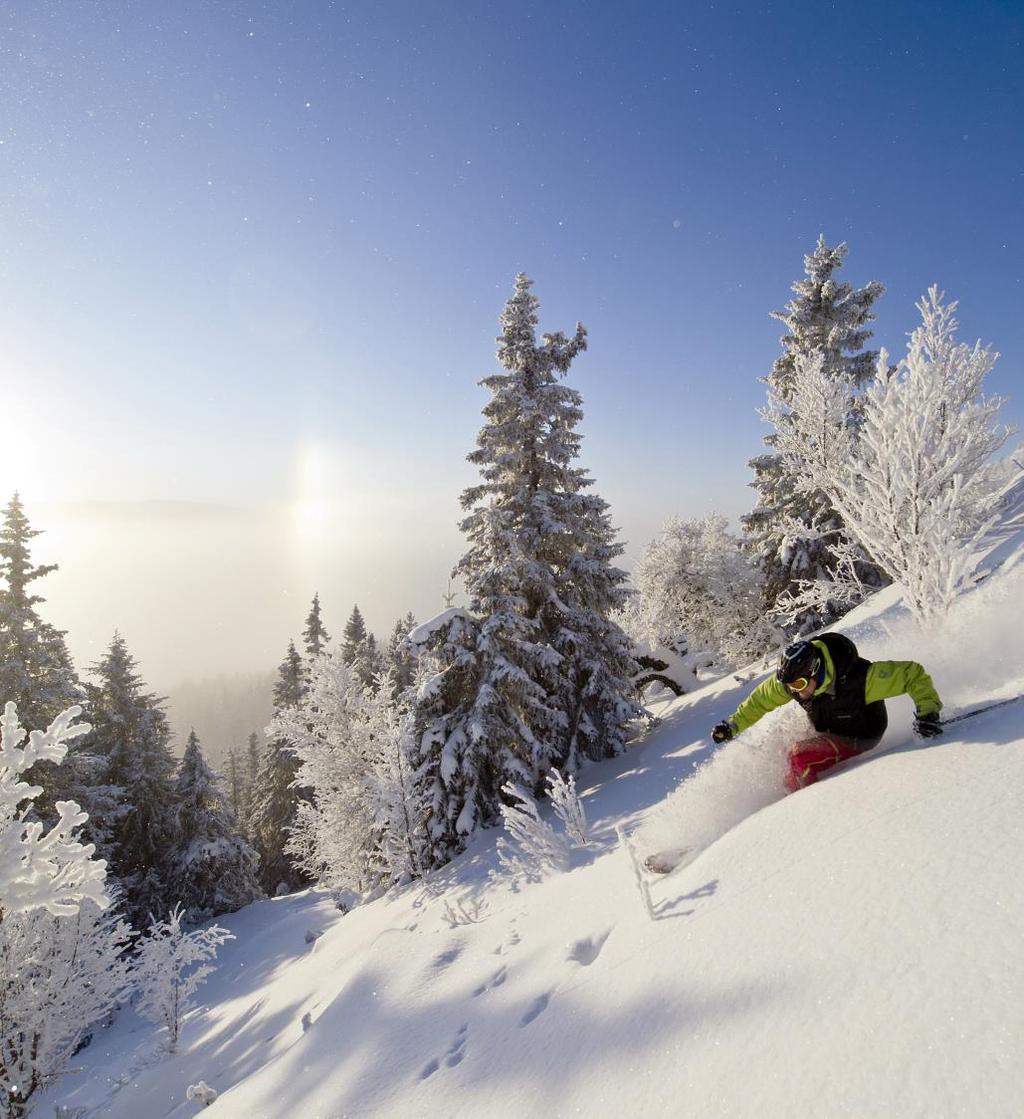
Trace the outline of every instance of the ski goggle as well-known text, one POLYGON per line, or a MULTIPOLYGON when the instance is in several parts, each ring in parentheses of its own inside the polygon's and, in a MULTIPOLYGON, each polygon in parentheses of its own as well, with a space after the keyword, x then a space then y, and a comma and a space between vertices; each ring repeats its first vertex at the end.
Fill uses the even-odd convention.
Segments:
POLYGON ((787 682, 784 686, 790 691, 794 693, 799 693, 806 689, 815 677, 800 677, 792 681, 787 682))

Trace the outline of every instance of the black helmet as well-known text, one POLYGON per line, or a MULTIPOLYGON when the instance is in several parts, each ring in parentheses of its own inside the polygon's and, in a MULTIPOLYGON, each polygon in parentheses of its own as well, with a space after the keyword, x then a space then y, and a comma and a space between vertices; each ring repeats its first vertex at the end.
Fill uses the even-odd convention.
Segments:
POLYGON ((820 684, 824 676, 824 663, 820 650, 809 641, 803 640, 789 644, 782 652, 776 674, 776 678, 785 685, 801 678, 814 679, 820 684))

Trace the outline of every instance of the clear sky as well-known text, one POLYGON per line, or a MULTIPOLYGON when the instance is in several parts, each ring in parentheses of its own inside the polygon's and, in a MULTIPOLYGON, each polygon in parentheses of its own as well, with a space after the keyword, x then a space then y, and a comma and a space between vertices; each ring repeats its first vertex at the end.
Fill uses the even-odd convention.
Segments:
POLYGON ((434 614, 460 547, 457 495, 475 476, 463 457, 472 449, 486 395, 475 383, 492 370, 497 319, 519 269, 534 277, 544 330, 588 326, 591 344, 570 374, 585 399, 584 458, 633 558, 666 517, 720 510, 735 519, 753 504, 747 460, 759 452, 764 384, 782 329, 767 313, 783 305, 819 232, 851 245, 843 279, 885 282, 874 340, 899 353, 917 318, 914 302, 932 282, 959 299, 963 338, 989 341, 1003 354, 989 388, 1011 396, 1006 419, 1024 417, 1024 9, 1019 0, 975 3, 440 3, 22 2, 0 6, 0 376, 4 406, 0 498, 19 488, 40 537, 35 556, 63 565, 41 588, 79 663, 91 661, 119 626, 156 687, 190 675, 276 666, 317 589, 335 634, 356 601, 381 637, 401 613, 434 614))

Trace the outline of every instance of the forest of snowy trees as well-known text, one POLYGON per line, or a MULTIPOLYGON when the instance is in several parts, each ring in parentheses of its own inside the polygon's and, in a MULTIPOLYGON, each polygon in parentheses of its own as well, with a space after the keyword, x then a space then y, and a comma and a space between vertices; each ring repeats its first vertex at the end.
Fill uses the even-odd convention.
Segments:
POLYGON ((684 691, 701 671, 724 671, 749 663, 791 637, 821 629, 879 587, 896 581, 922 623, 940 619, 969 570, 970 543, 988 528, 1016 465, 997 456, 1010 433, 996 422, 1001 401, 982 396, 995 353, 957 341, 956 305, 935 287, 926 294, 904 358, 866 349, 880 282, 856 288, 835 278, 848 252, 820 238, 783 312, 782 352, 766 377, 767 452, 752 462, 757 502, 736 533, 723 517, 669 518, 628 579, 609 512, 582 463, 582 395, 567 382, 575 361, 587 348, 587 330, 537 335, 539 302, 522 274, 501 316, 496 371, 479 382, 488 395, 472 462, 480 478, 460 495, 466 548, 455 569, 466 601, 421 624, 406 612, 379 644, 356 605, 333 640, 316 593, 299 637, 288 644, 274 681, 272 720, 229 751, 224 774, 212 771, 194 730, 176 753, 163 700, 150 692, 124 637, 115 632, 104 655, 79 675, 60 630, 40 614, 39 584, 54 567, 32 565, 33 528, 18 494, 8 502, 0 529, 0 702, 6 704, 0 765, 0 1086, 7 1112, 15 1115, 114 1006, 131 995, 176 1038, 163 992, 184 960, 207 960, 226 932, 193 927, 259 899, 316 883, 335 891, 340 906, 429 872, 457 855, 475 833, 569 782, 586 763, 619 754, 645 715, 641 683, 649 668, 684 691))

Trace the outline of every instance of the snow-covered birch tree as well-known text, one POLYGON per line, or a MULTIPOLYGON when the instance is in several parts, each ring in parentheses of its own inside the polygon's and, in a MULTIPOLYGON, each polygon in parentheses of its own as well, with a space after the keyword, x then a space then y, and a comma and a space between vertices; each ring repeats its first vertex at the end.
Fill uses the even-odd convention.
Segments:
POLYGON ((370 775, 374 728, 368 715, 369 695, 357 676, 355 665, 346 662, 344 650, 326 650, 309 663, 305 694, 296 706, 280 709, 267 729, 268 736, 281 743, 295 760, 294 782, 310 792, 298 805, 295 818, 289 827, 286 852, 309 877, 330 888, 362 891, 375 883, 375 819, 370 775))
POLYGON ((420 876, 432 867, 426 826, 429 810, 427 772, 419 757, 414 713, 405 703, 395 704, 385 688, 372 697, 370 711, 375 729, 370 792, 377 839, 376 860, 382 874, 391 882, 420 876))
POLYGON ((126 953, 133 932, 121 917, 86 898, 72 914, 55 916, 44 909, 4 914, 0 921, 0 1115, 21 1116, 34 1096, 64 1071, 71 1057, 90 1034, 129 995, 133 985, 126 953))
MULTIPOLYGON (((779 433, 779 452, 807 466, 805 477, 793 476, 796 486, 824 488, 853 538, 904 591, 909 608, 925 623, 943 617, 975 563, 975 549, 997 514, 1002 489, 1008 479, 1008 467, 994 458, 1011 432, 995 422, 1002 400, 981 396, 983 381, 999 356, 987 347, 956 342, 956 303, 944 303, 944 294, 933 286, 918 304, 923 323, 911 334, 906 357, 891 368, 884 350, 879 357, 874 380, 865 393, 858 433, 837 421, 843 407, 839 388, 824 374, 821 354, 802 356, 795 366, 796 406, 775 400, 771 412, 779 433)), ((851 569, 850 556, 834 546, 833 555, 851 569)))
POLYGON ((689 520, 673 517, 664 524, 659 535, 647 545, 632 574, 636 592, 626 610, 624 624, 633 639, 653 650, 666 649, 682 656, 691 671, 716 663, 728 669, 750 661, 771 645, 774 634, 763 614, 763 578, 722 515, 713 514, 689 520))

